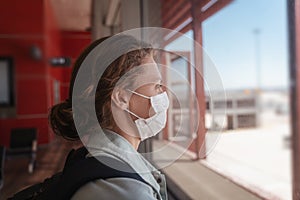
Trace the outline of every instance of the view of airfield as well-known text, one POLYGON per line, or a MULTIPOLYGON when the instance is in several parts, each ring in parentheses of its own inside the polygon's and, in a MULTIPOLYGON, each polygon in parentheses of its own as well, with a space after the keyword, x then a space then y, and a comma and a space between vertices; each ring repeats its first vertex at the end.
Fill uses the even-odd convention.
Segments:
MULTIPOLYGON (((251 3, 244 0, 237 0, 209 19, 203 25, 204 77, 206 92, 206 103, 205 126, 207 130, 206 139, 206 159, 198 161, 234 182, 257 194, 274 199, 292 199, 292 188, 291 143, 290 138, 291 132, 290 123, 288 79, 286 8, 284 1, 277 1, 271 5, 265 0, 257 0, 251 3), (214 87, 214 82, 222 81, 222 86, 214 87), (211 68, 215 68, 218 74, 211 74, 211 68), (256 16, 251 15, 255 10, 256 16)), ((188 85, 189 73, 195 73, 189 68, 194 63, 189 63, 193 56, 193 42, 187 38, 193 38, 191 31, 176 40, 167 47, 168 51, 189 55, 181 57, 171 56, 170 65, 172 69, 168 81, 168 85, 174 94, 172 98, 172 109, 169 113, 169 139, 179 145, 175 148, 192 159, 194 153, 189 150, 185 151, 191 138, 196 137, 189 128, 190 112, 196 116, 195 110, 189 108, 190 92, 195 89, 193 84, 188 85)))
MULTIPOLYGON (((289 100, 289 93, 285 90, 257 91, 257 97, 258 101, 254 112, 249 109, 249 115, 253 115, 255 122, 252 117, 248 118, 239 118, 239 114, 237 114, 238 122, 237 128, 229 129, 230 121, 225 120, 224 132, 221 133, 218 141, 207 157, 206 164, 222 172, 226 172, 233 179, 243 185, 247 185, 253 188, 267 193, 274 194, 282 199, 291 199, 291 164, 290 129, 289 108, 288 110, 289 100)), ((212 129, 208 134, 216 134, 212 129)), ((240 92, 241 96, 246 95, 242 92, 240 92)), ((239 108, 237 108, 236 113, 239 113, 239 108)), ((221 127, 221 122, 217 123, 221 127)), ((227 109, 229 113, 231 109, 227 109)), ((246 112, 242 115, 245 116, 246 112)))

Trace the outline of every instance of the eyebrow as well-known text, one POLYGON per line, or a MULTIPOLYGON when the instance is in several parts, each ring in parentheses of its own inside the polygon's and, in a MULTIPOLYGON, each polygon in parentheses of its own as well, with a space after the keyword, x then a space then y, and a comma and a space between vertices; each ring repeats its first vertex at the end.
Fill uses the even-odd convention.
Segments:
POLYGON ((156 83, 157 82, 162 83, 162 79, 157 79, 156 83))

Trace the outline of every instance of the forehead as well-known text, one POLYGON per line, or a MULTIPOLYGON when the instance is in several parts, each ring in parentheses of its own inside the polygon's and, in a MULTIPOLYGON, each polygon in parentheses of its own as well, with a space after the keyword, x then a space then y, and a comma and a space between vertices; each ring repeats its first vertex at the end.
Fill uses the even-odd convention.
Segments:
POLYGON ((154 61, 152 57, 149 58, 144 60, 143 60, 142 64, 139 65, 134 67, 121 77, 117 84, 115 85, 119 86, 118 85, 122 87, 127 87, 133 90, 134 90, 142 86, 153 83, 157 83, 161 81, 161 75, 156 62, 154 61))
POLYGON ((137 67, 141 69, 141 71, 137 77, 136 78, 135 83, 135 87, 137 88, 147 84, 154 83, 156 83, 162 80, 161 74, 156 63, 154 61, 152 62, 147 62, 137 67))

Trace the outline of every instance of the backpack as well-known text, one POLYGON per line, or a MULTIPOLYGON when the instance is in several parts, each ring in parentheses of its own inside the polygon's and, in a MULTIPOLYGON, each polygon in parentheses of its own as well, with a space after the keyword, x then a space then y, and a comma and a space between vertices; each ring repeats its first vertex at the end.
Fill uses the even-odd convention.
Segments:
POLYGON ((44 182, 36 184, 25 189, 17 193, 12 197, 7 199, 12 200, 51 200, 55 199, 60 200, 70 199, 80 187, 89 182, 94 180, 101 179, 106 179, 110 178, 123 177, 135 179, 149 185, 146 181, 133 170, 128 164, 107 156, 100 156, 99 158, 106 161, 104 163, 108 162, 122 170, 117 170, 106 165, 100 162, 94 157, 85 157, 88 152, 84 146, 76 150, 71 150, 67 157, 64 167, 62 172, 55 174, 50 178, 45 179, 44 182))

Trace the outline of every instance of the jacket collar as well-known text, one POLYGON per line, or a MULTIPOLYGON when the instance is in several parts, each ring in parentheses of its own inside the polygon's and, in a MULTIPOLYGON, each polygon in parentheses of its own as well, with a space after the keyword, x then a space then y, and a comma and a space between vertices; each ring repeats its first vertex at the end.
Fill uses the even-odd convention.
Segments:
POLYGON ((87 148, 92 156, 97 156, 103 153, 106 153, 114 156, 126 163, 130 166, 148 183, 155 189, 159 195, 160 187, 159 185, 154 177, 154 174, 160 174, 160 172, 148 161, 138 152, 134 148, 125 138, 118 134, 110 130, 104 129, 99 133, 92 133, 89 139, 89 142, 87 142, 87 148))

